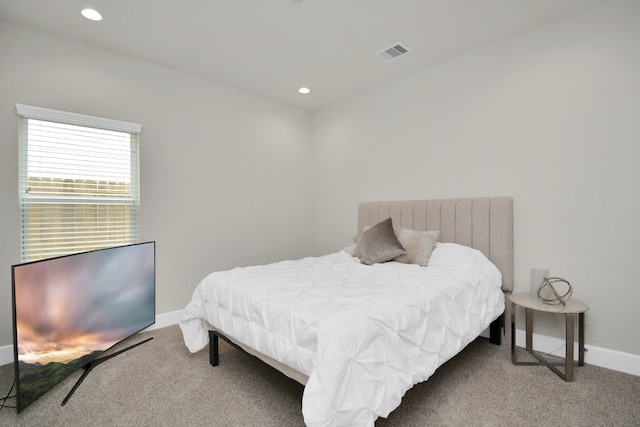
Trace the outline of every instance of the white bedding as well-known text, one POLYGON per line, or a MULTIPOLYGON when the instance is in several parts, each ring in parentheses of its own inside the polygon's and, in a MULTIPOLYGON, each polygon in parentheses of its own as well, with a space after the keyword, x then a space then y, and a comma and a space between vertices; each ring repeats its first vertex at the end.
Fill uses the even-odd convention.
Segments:
POLYGON ((385 417, 399 405, 402 397, 413 385, 429 378, 437 368, 460 351, 505 310, 499 270, 477 250, 451 243, 438 243, 426 267, 390 262, 368 266, 344 252, 318 257, 212 273, 198 285, 180 323, 186 345, 191 352, 197 352, 208 344, 208 333, 201 320, 205 320, 231 337, 309 376, 303 395, 302 410, 307 426, 373 426, 377 416, 385 417))

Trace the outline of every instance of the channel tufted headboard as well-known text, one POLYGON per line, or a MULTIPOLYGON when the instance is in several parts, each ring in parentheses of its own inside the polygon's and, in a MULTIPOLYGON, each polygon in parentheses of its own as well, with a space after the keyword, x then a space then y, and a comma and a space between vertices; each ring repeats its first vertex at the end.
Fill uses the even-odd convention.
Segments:
POLYGON ((391 216, 394 225, 417 230, 440 230, 440 242, 459 243, 479 250, 495 264, 502 274, 502 288, 504 292, 512 292, 514 283, 513 248, 513 199, 509 197, 485 197, 479 198, 444 199, 400 201, 366 202, 361 203, 358 210, 358 233, 366 226, 372 226, 391 216))

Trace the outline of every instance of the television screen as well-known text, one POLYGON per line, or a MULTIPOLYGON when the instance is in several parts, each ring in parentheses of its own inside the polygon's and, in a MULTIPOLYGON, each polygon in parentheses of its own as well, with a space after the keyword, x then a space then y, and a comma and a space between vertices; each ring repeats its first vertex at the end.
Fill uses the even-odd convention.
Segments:
POLYGON ((155 322, 155 242, 150 242, 98 250, 14 265, 12 269, 14 344, 17 411, 21 411, 76 370, 84 367, 114 345, 149 326, 155 322))

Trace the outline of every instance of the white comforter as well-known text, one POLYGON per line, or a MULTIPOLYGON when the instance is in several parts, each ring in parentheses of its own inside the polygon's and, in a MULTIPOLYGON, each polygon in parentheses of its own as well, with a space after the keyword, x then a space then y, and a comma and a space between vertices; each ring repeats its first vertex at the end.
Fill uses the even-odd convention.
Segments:
POLYGON ((202 325, 201 318, 220 329, 227 335, 309 376, 303 395, 302 409, 307 426, 373 426, 377 416, 385 417, 398 406, 404 393, 415 384, 429 378, 437 368, 456 354, 483 331, 504 309, 504 298, 501 288, 501 276, 496 267, 477 250, 451 243, 439 243, 426 267, 392 262, 367 266, 344 252, 318 257, 212 273, 198 285, 180 323, 186 344, 191 352, 197 352, 208 344, 208 333, 202 325))

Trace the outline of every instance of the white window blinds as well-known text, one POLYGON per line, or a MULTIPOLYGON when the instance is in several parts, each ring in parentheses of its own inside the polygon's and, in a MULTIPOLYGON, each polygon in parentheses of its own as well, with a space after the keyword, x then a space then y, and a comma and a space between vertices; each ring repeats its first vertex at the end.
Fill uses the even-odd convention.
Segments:
POLYGON ((21 260, 26 261, 139 242, 138 220, 139 193, 138 137, 141 130, 141 125, 17 104, 16 109, 21 117, 19 135, 19 200, 21 216, 21 260))

